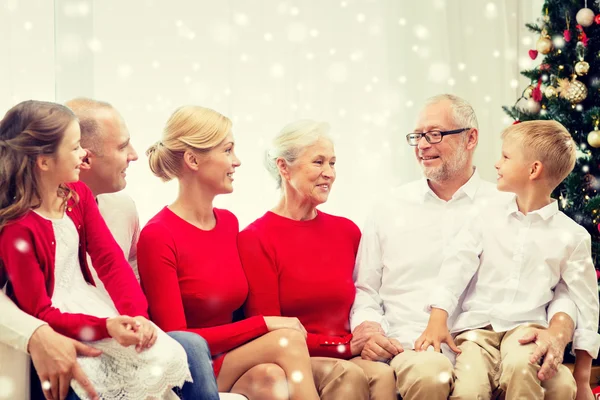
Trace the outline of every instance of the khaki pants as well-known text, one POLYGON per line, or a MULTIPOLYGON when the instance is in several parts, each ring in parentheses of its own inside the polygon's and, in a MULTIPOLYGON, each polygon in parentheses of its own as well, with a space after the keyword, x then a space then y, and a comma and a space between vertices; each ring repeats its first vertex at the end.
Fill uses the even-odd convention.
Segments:
POLYGON ((504 398, 508 399, 547 400, 564 400, 575 399, 576 393, 576 385, 573 377, 567 367, 560 365, 557 373, 552 379, 542 382, 536 377, 541 365, 529 363, 529 358, 537 346, 533 343, 521 345, 518 341, 530 327, 540 327, 535 325, 523 325, 507 332, 494 332, 490 327, 462 332, 456 337, 455 342, 462 352, 457 358, 454 372, 455 376, 454 388, 450 400, 504 398))
POLYGON ((394 371, 386 364, 367 361, 357 357, 351 361, 326 357, 311 357, 311 363, 315 384, 321 400, 395 400, 394 377, 394 371))
POLYGON ((390 364, 396 373, 397 381, 397 390, 404 400, 447 400, 452 388, 454 377, 452 364, 448 358, 440 353, 431 351, 421 352, 416 352, 412 350, 407 350, 394 357, 390 364))

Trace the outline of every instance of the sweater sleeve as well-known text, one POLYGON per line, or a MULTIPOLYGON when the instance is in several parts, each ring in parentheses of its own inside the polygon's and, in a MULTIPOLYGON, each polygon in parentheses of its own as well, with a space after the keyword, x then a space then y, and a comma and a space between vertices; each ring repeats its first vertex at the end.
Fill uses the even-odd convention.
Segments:
POLYGON ((87 186, 81 184, 78 192, 82 209, 86 248, 100 279, 104 284, 119 313, 123 315, 148 317, 147 308, 147 302, 131 267, 125 258, 121 249, 111 233, 100 213, 93 195, 87 186))
MULTIPOLYGON (((279 283, 277 267, 275 262, 256 232, 249 230, 244 230, 238 236, 238 246, 240 257, 249 285, 249 294, 244 307, 246 316, 282 316, 279 298, 279 283)), ((311 356, 342 358, 348 359, 352 357, 350 349, 351 334, 343 336, 335 336, 307 333, 307 346, 311 356)))
POLYGON ((193 332, 200 335, 208 342, 211 354, 216 355, 235 348, 268 332, 264 319, 260 316, 246 319, 238 322, 205 328, 188 328, 184 310, 178 278, 176 249, 174 240, 169 233, 157 225, 149 225, 142 230, 138 244, 138 265, 141 283, 148 299, 150 312, 153 321, 165 332, 174 331, 184 331, 193 332))
POLYGON ((79 340, 99 340, 109 337, 106 326, 106 319, 82 314, 63 313, 57 308, 53 307, 47 289, 44 275, 35 253, 33 234, 30 230, 18 224, 13 224, 4 227, 0 239, 0 253, 10 281, 11 289, 17 304, 25 312, 48 323, 55 331, 69 337, 79 340))

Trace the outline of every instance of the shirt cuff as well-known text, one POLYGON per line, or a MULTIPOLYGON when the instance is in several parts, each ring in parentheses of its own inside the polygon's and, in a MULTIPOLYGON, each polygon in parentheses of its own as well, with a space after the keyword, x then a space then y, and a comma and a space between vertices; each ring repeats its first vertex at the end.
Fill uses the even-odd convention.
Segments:
POLYGON ((374 322, 380 324, 386 335, 390 327, 389 326, 384 316, 372 310, 361 310, 353 313, 350 319, 351 331, 352 332, 362 323, 366 321, 374 322))
POLYGON ((562 312, 566 314, 573 320, 574 326, 577 326, 577 308, 575 304, 572 300, 565 298, 561 298, 559 299, 554 299, 549 305, 547 309, 547 313, 548 323, 551 321, 555 314, 562 312))
POLYGON ((451 292, 443 288, 437 287, 430 298, 430 303, 426 307, 425 312, 431 312, 431 308, 438 308, 447 311, 448 315, 452 315, 457 308, 458 300, 451 292))
POLYGON ((19 328, 18 332, 14 330, 12 332, 8 332, 8 337, 2 335, 2 342, 17 349, 26 353, 29 353, 29 343, 34 333, 42 326, 47 325, 45 322, 32 317, 20 322, 19 328))
POLYGON ((573 350, 583 350, 589 353, 592 358, 597 359, 600 346, 600 334, 594 331, 590 330, 580 329, 576 329, 574 334, 572 346, 573 350))

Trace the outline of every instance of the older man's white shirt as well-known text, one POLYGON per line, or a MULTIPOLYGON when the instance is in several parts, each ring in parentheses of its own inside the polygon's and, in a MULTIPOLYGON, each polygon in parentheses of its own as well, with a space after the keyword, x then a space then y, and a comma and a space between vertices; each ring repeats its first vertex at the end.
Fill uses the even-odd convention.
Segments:
MULTIPOLYGON (((415 342, 425 329, 430 318, 427 309, 432 291, 435 287, 442 262, 451 252, 453 240, 467 221, 471 218, 474 210, 507 201, 509 194, 498 192, 494 184, 483 181, 475 170, 469 181, 458 190, 449 201, 441 200, 430 188, 425 179, 406 184, 393 191, 391 195, 375 208, 364 227, 354 275, 357 291, 350 317, 352 331, 364 321, 379 322, 388 337, 397 339, 405 349, 413 349, 415 342)), ((455 314, 449 317, 449 325, 454 324, 455 314)), ((575 314, 571 303, 570 315, 575 314)))

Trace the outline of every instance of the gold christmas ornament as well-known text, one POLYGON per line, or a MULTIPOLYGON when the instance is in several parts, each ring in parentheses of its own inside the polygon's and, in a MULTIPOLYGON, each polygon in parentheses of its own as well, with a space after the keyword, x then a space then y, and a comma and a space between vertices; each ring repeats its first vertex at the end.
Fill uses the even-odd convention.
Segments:
POLYGON ((581 102, 586 99, 587 95, 587 87, 581 82, 577 80, 574 74, 571 81, 565 78, 558 80, 558 91, 561 97, 569 101, 573 104, 577 104, 581 102))
POLYGON ((534 87, 533 85, 529 85, 525 90, 523 94, 523 97, 527 98, 525 99, 530 99, 532 95, 533 89, 534 91, 534 87))
POLYGON ((588 133, 587 140, 589 144, 589 145, 595 148, 600 148, 600 132, 597 127, 592 131, 588 133))
POLYGON ((588 62, 582 60, 575 64, 575 71, 578 76, 583 76, 587 74, 590 67, 588 62))
POLYGON ((545 90, 544 89, 544 94, 546 98, 550 99, 555 97, 558 96, 558 91, 556 87, 552 86, 547 86, 545 90))
POLYGON ((536 44, 536 48, 538 52, 545 55, 551 52, 553 48, 553 44, 551 39, 544 30, 541 37, 538 40, 536 44))
POLYGON ((591 9, 587 8, 583 8, 578 11, 576 15, 576 19, 577 23, 584 27, 588 27, 591 26, 594 22, 594 17, 595 17, 594 13, 591 9))

